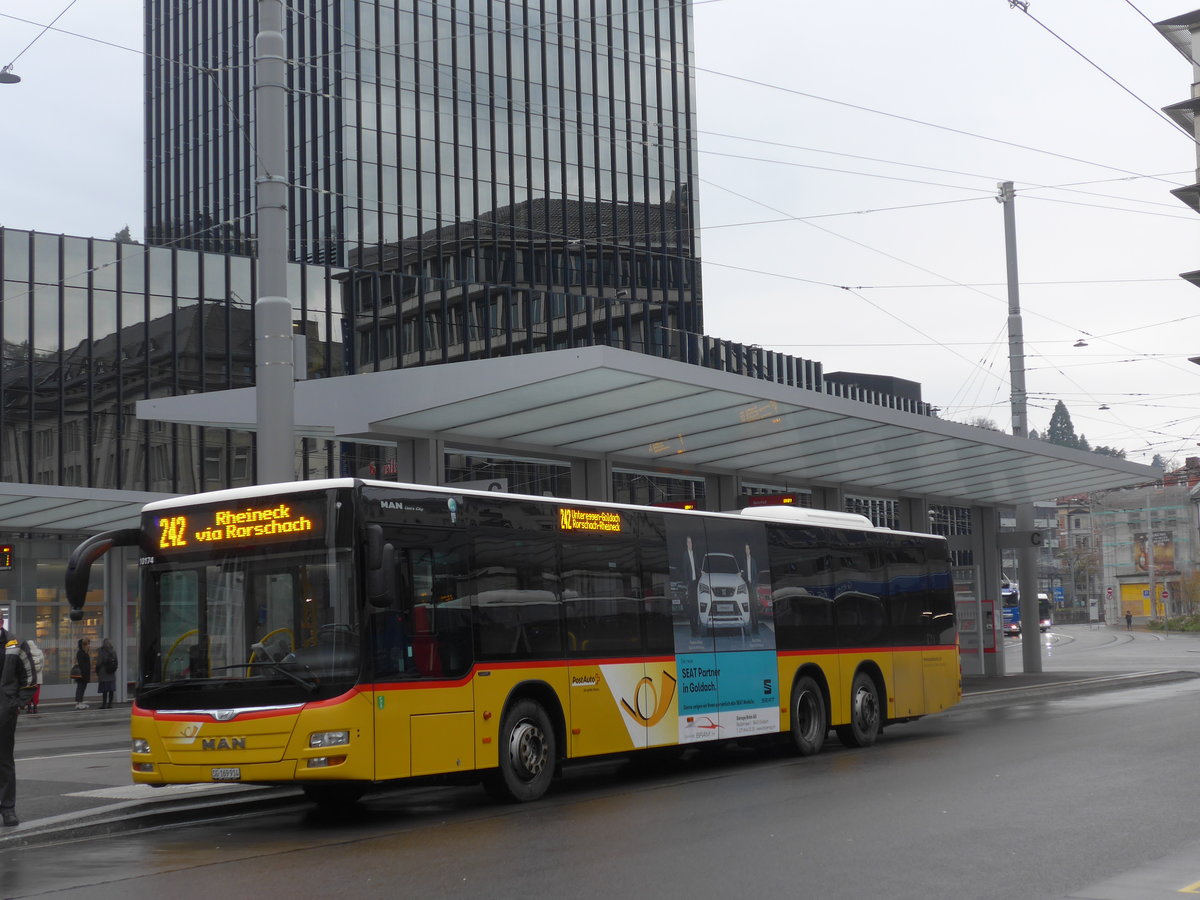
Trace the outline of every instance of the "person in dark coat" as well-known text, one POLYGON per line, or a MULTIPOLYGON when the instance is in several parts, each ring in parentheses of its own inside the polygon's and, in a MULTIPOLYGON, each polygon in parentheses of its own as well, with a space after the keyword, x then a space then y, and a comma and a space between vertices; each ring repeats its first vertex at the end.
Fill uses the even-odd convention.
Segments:
POLYGON ((105 638, 98 653, 96 668, 96 675, 98 683, 98 692, 102 701, 101 709, 112 709, 115 690, 115 676, 118 666, 117 657, 110 639, 105 638))
POLYGON ((5 826, 15 826, 20 823, 15 810, 16 781, 14 749, 16 725, 20 707, 28 690, 32 686, 33 672, 27 671, 22 659, 19 641, 4 628, 0 627, 0 712, 0 818, 5 826))
POLYGON ((78 640, 77 645, 76 664, 79 668, 79 676, 76 680, 75 703, 75 709, 88 709, 89 705, 82 700, 84 696, 87 686, 90 682, 92 669, 91 658, 89 653, 90 639, 85 637, 78 640))

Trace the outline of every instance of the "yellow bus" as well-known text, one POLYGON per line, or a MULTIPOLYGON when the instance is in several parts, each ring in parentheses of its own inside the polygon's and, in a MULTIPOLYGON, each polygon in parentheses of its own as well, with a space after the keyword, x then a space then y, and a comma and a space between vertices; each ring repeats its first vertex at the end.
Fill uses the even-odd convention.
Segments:
POLYGON ((147 785, 224 782, 300 785, 317 803, 350 803, 372 788, 421 777, 470 777, 508 801, 534 801, 569 760, 783 734, 802 756, 819 752, 831 728, 847 746, 869 746, 886 726, 945 709, 962 698, 947 547, 940 537, 875 528, 862 516, 787 507, 752 507, 737 513, 711 513, 463 490, 345 478, 221 491, 150 503, 139 527, 92 536, 73 552, 65 578, 73 615, 81 613, 92 563, 113 546, 139 546, 141 581, 136 697, 131 716, 131 778, 147 785))

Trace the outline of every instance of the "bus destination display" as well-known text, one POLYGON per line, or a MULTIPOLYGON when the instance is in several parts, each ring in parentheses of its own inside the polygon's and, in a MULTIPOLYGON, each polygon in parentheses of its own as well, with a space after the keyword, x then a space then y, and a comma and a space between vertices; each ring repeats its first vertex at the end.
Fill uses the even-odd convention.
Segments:
POLYGON ((619 512, 607 510, 589 510, 565 507, 560 507, 559 512, 559 523, 561 531, 578 531, 618 533, 622 531, 622 519, 619 512))
POLYGON ((152 519, 157 549, 166 553, 194 550, 252 546, 310 539, 323 536, 323 514, 325 497, 303 499, 289 498, 266 505, 230 505, 181 509, 176 512, 165 512, 152 519))

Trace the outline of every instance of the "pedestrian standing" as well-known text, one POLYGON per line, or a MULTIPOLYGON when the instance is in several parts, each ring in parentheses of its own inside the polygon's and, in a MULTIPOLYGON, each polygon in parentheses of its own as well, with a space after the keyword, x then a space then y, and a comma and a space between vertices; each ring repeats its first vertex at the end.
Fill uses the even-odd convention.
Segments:
POLYGON ((1127 626, 1127 631, 1132 631, 1132 625, 1133 617, 1131 611, 1126 610, 1125 614, 1125 618, 1127 626))
POLYGON ((89 653, 90 639, 85 637, 78 640, 77 644, 76 665, 78 672, 77 678, 73 672, 76 681, 75 704, 75 709, 88 709, 89 705, 82 700, 84 696, 87 686, 90 682, 92 669, 91 658, 89 653))
POLYGON ((0 646, 4 654, 0 657, 0 818, 5 826, 15 826, 20 823, 15 810, 16 779, 14 749, 16 725, 20 707, 29 693, 33 678, 32 665, 27 654, 23 653, 18 640, 0 625, 0 646))
POLYGON ((96 668, 96 674, 98 682, 98 692, 102 700, 101 709, 112 709, 115 690, 115 676, 118 666, 118 661, 110 639, 104 638, 98 654, 96 668))

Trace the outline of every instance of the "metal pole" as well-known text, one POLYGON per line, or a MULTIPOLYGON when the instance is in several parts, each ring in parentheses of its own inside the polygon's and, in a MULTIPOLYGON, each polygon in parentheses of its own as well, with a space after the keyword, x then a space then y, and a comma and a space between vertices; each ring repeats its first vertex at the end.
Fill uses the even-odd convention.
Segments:
POLYGON ((1158 601, 1155 588, 1154 542, 1153 519, 1153 488, 1149 488, 1147 496, 1147 518, 1146 547, 1148 586, 1150 599, 1150 610, 1152 618, 1157 618, 1158 601))
MULTIPOLYGON (((1027 407, 1022 323, 1020 310, 1015 231, 1014 191, 1012 181, 998 184, 1000 192, 998 200, 1003 205, 1007 281, 1009 305, 1008 323, 1012 422, 1013 435, 1028 438, 1027 407)), ((1039 621, 1037 562, 1035 546, 1030 544, 1017 549, 1019 598, 1021 619, 1023 669, 1027 673, 1042 672, 1039 621)), ((1034 507, 1032 501, 1016 505, 1016 531, 1031 535, 1034 530, 1034 507)))
POLYGON ((295 478, 294 408, 293 312, 287 293, 287 243, 288 227, 286 46, 283 33, 284 9, 282 0, 259 0, 255 64, 256 215, 258 275, 258 294, 255 306, 256 349, 257 475, 259 483, 289 482, 295 478))

